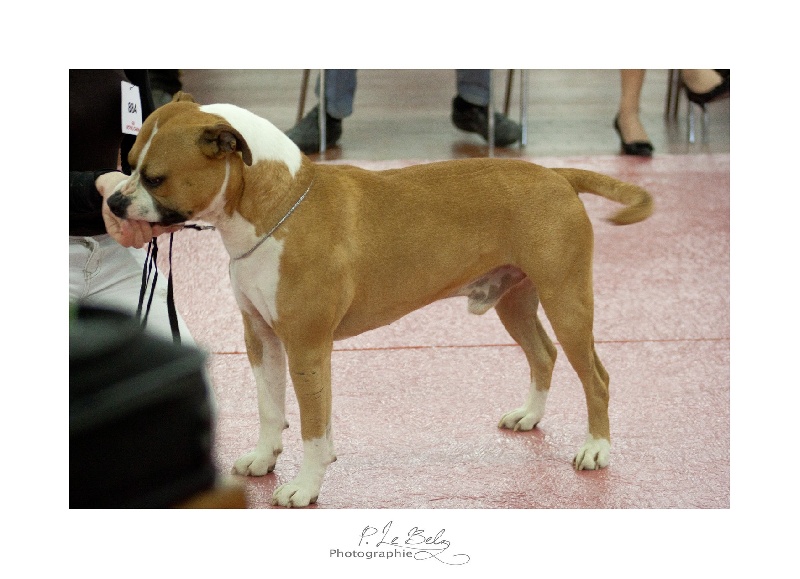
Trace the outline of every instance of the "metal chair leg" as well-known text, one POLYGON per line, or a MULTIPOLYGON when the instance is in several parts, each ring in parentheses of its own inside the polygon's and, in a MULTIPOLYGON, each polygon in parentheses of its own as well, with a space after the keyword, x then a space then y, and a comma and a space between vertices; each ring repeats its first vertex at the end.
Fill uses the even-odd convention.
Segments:
POLYGON ((671 105, 673 97, 673 69, 669 69, 668 72, 667 89, 665 101, 665 107, 664 114, 665 118, 669 119, 670 117, 671 105))
POLYGON ((673 87, 674 99, 672 105, 672 113, 673 117, 677 117, 678 113, 681 91, 680 70, 676 69, 673 69, 673 87))
POLYGON ((504 106, 504 115, 507 116, 509 115, 511 95, 513 85, 514 73, 514 69, 509 69, 507 75, 506 88, 504 106))
POLYGON ((495 121, 494 114, 495 110, 494 105, 494 86, 493 88, 494 75, 493 70, 489 70, 489 101, 487 110, 488 116, 488 137, 489 157, 494 156, 495 138, 495 121))
POLYGON ((301 89, 299 101, 297 114, 296 123, 299 123, 303 116, 310 73, 310 69, 303 69, 303 76, 301 82, 301 89))
POLYGON ((681 92, 680 81, 680 71, 677 69, 669 69, 669 73, 667 87, 667 93, 665 105, 665 117, 669 119, 677 117, 680 96, 681 92))
MULTIPOLYGON (((708 108, 703 105, 696 105, 687 99, 687 133, 689 143, 694 144, 697 140, 697 130, 696 107, 701 109, 700 128, 701 139, 703 143, 709 142, 709 134, 710 120, 708 108)), ((684 88, 680 81, 680 70, 670 68, 669 73, 667 95, 665 109, 665 115, 668 119, 677 118, 677 113, 680 96, 684 88)))
MULTIPOLYGON (((520 146, 521 148, 527 145, 527 111, 528 89, 528 81, 527 70, 520 68, 520 117, 521 131, 520 146)), ((514 69, 509 69, 507 76, 506 89, 504 107, 504 115, 508 117, 510 112, 511 95, 513 88, 513 81, 515 74, 514 69)))
POLYGON ((326 149, 326 94, 325 69, 320 69, 319 73, 320 83, 319 108, 320 147, 320 153, 324 153, 326 149))
POLYGON ((702 107, 701 137, 703 143, 707 143, 709 140, 709 131, 710 121, 708 108, 705 106, 702 107))
POLYGON ((521 69, 520 74, 520 120, 522 129, 520 141, 520 146, 524 148, 527 144, 528 128, 528 71, 525 69, 521 69))
POLYGON ((690 143, 696 143, 696 129, 695 108, 699 108, 701 112, 700 123, 700 127, 701 141, 706 144, 709 140, 709 132, 710 120, 708 108, 704 105, 696 105, 690 101, 688 101, 688 117, 687 121, 688 127, 688 139, 690 143))

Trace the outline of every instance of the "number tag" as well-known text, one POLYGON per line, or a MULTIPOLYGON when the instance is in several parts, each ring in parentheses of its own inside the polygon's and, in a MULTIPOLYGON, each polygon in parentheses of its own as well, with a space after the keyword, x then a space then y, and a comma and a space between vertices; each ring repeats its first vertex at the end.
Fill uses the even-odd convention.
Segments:
POLYGON ((121 81, 122 99, 122 132, 126 134, 137 135, 141 128, 142 122, 141 99, 138 87, 125 81, 121 81))

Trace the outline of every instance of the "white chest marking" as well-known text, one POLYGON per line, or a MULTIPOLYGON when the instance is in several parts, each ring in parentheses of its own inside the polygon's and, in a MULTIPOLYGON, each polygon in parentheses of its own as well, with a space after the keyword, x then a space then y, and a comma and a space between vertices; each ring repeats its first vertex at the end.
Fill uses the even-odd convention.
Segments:
POLYGON ((280 278, 280 264, 284 243, 273 238, 269 238, 252 255, 245 259, 231 261, 230 268, 231 281, 238 304, 243 310, 248 311, 255 309, 270 326, 278 319, 277 302, 277 295, 280 278))

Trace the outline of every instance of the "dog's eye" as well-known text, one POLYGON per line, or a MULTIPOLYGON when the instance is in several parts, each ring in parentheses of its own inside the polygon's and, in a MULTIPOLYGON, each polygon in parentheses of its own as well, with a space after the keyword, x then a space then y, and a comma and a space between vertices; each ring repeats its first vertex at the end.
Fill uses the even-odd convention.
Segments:
POLYGON ((146 175, 142 175, 142 181, 146 187, 151 188, 155 188, 159 186, 163 183, 164 179, 163 177, 151 177, 146 175))

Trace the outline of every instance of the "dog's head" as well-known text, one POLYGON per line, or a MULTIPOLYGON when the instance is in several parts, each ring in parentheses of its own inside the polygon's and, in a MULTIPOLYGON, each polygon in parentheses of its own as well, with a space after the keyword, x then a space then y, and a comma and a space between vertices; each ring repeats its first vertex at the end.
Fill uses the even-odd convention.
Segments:
POLYGON ((133 172, 106 201, 112 212, 120 218, 144 220, 164 225, 172 225, 201 217, 216 199, 223 197, 228 186, 241 178, 243 166, 252 164, 253 160, 251 150, 239 131, 222 116, 203 111, 190 95, 181 92, 175 95, 171 102, 159 108, 145 120, 128 157, 133 172))

